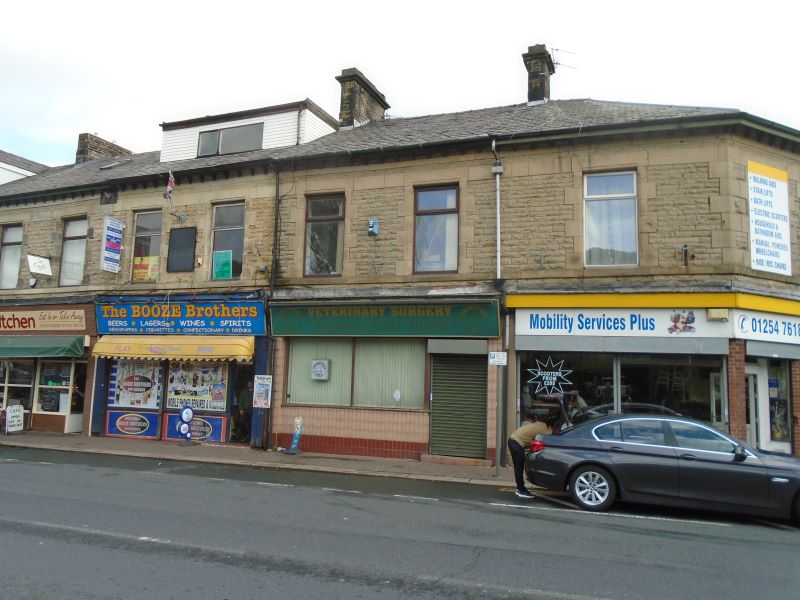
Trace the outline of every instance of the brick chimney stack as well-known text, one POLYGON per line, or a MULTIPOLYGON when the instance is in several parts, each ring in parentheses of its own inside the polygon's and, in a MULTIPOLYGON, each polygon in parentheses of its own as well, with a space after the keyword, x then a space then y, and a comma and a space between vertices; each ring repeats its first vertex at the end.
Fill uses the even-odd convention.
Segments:
POLYGON ((543 43, 528 47, 528 52, 522 55, 523 60, 528 73, 528 102, 531 103, 547 101, 550 97, 550 77, 555 71, 555 66, 551 56, 543 43))
POLYGON ((382 93, 356 68, 343 69, 341 76, 336 76, 336 80, 341 83, 341 95, 339 120, 342 127, 350 127, 362 125, 371 121, 379 121, 385 119, 385 111, 390 107, 382 93))
POLYGON ((96 158, 104 157, 108 158, 129 155, 133 152, 97 136, 87 133, 83 133, 79 135, 77 150, 76 153, 75 164, 80 164, 96 158))

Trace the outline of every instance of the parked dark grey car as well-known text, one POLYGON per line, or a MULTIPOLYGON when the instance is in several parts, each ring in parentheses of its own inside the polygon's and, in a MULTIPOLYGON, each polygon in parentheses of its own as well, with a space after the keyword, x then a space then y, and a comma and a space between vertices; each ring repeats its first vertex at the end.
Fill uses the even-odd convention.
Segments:
POLYGON ((627 414, 606 416, 579 424, 563 432, 536 438, 526 462, 526 476, 533 484, 552 490, 569 491, 576 504, 586 510, 605 511, 617 500, 784 518, 794 517, 800 523, 800 459, 756 450, 704 423, 683 417, 666 415, 627 414))

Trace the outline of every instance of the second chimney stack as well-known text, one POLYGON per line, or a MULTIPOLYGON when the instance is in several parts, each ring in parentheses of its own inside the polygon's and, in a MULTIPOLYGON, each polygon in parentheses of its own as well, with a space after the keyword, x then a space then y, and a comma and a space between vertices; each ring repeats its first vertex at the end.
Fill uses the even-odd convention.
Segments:
POLYGON ((523 60, 528 73, 528 103, 544 102, 550 99, 550 77, 555 71, 555 66, 551 56, 544 44, 538 44, 529 47, 528 52, 522 55, 523 60))

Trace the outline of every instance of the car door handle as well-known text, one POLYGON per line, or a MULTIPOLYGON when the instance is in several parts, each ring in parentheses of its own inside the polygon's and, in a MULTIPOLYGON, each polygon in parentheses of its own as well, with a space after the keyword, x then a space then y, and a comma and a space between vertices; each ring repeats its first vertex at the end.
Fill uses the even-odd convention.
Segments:
POLYGON ((617 446, 612 446, 608 449, 612 452, 624 452, 624 448, 617 446))
POLYGON ((689 454, 681 454, 680 457, 681 458, 685 460, 689 460, 692 461, 697 460, 697 457, 695 455, 689 454))

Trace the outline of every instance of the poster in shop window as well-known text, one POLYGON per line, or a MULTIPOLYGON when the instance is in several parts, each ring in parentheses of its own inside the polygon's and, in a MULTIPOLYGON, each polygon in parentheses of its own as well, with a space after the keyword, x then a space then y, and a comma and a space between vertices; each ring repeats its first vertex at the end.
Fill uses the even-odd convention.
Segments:
POLYGON ((180 409, 185 406, 189 406, 196 411, 226 412, 227 387, 227 363, 198 363, 188 362, 180 363, 170 363, 166 405, 166 409, 180 409))
POLYGON ((109 405, 115 408, 158 409, 160 405, 161 373, 159 362, 153 361, 133 361, 121 360, 116 363, 112 370, 109 405))

